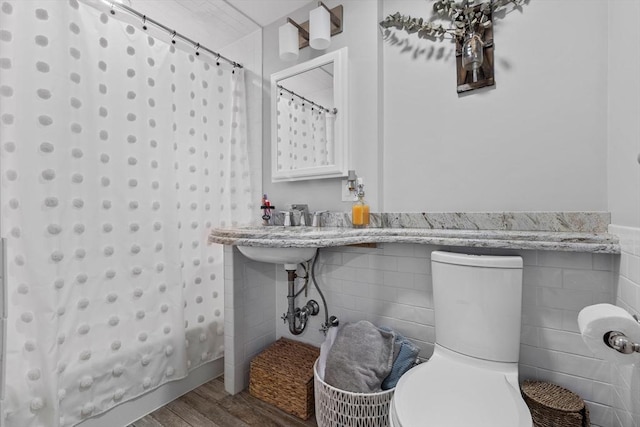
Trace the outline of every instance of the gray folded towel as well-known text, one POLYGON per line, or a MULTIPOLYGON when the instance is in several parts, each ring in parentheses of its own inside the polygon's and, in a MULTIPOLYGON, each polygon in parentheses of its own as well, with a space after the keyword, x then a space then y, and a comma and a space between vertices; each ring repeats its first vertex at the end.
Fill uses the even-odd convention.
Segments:
POLYGON ((394 357, 394 346, 395 336, 393 332, 379 329, 367 321, 360 321, 356 323, 349 323, 342 326, 327 357, 324 382, 339 389, 352 392, 363 393, 381 392, 381 383, 390 373, 393 365, 394 357))

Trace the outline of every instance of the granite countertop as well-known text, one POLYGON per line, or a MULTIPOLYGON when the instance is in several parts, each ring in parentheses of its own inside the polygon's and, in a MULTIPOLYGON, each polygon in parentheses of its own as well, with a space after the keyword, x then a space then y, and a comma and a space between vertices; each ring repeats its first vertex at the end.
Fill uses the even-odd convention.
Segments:
POLYGON ((619 254, 620 248, 617 237, 606 232, 607 213, 527 213, 433 214, 375 214, 372 218, 372 227, 359 229, 349 227, 347 213, 330 214, 322 222, 333 226, 316 227, 302 226, 284 227, 280 225, 214 228, 208 238, 211 243, 241 246, 270 247, 332 247, 368 243, 408 243, 468 247, 562 251, 619 254))

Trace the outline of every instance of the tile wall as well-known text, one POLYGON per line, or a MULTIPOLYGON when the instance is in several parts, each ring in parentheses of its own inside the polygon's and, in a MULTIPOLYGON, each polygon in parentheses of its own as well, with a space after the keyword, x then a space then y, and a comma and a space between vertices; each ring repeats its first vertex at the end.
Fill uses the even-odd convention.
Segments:
MULTIPOLYGON (((608 231, 619 236, 622 250, 615 280, 616 300, 616 305, 623 307, 632 314, 640 314, 640 228, 634 228, 611 225, 608 231)), ((612 395, 614 416, 611 426, 616 427, 640 427, 640 365, 634 366, 612 366, 612 382, 613 388, 612 395)))
POLYGON ((225 349, 224 362, 225 388, 230 393, 234 394, 240 392, 248 386, 249 373, 249 363, 251 359, 276 339, 276 334, 275 265, 249 261, 235 248, 225 245, 224 249, 225 293, 225 349))
MULTIPOLYGON (((449 248, 412 244, 380 244, 375 248, 343 247, 322 249, 316 267, 316 278, 327 299, 329 314, 338 316, 342 323, 364 319, 381 326, 389 326, 415 341, 422 349, 421 356, 428 357, 432 354, 435 337, 430 255, 433 250, 450 250, 469 253, 518 254, 524 258, 522 328, 520 366, 521 379, 536 379, 554 382, 579 394, 590 406, 593 426, 612 427, 618 414, 619 392, 612 379, 614 368, 608 363, 594 358, 584 344, 578 331, 577 314, 584 306, 604 302, 615 303, 618 255, 539 251, 475 250, 468 248, 449 248)), ((225 364, 237 374, 234 385, 239 391, 248 384, 248 371, 251 358, 279 336, 292 337, 279 317, 286 311, 286 274, 282 266, 250 262, 234 249, 233 254, 233 277, 227 278, 227 322, 247 325, 239 335, 232 339, 234 330, 227 324, 227 343, 242 351, 234 353, 234 361, 225 357, 225 364), (232 310, 233 300, 244 302, 232 310)), ((295 339, 320 345, 325 336, 319 331, 324 315, 322 306, 320 315, 312 319, 306 331, 295 339)), ((322 300, 313 288, 307 297, 298 297, 299 307, 310 298, 322 300)), ((617 376, 623 381, 624 371, 617 376)), ((621 423, 624 427, 635 425, 621 423)))

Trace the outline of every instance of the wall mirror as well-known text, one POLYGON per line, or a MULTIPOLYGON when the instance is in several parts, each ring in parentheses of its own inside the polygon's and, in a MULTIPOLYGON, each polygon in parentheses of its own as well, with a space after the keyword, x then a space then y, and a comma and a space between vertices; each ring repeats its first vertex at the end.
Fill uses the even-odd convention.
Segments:
POLYGON ((346 176, 350 151, 347 136, 347 109, 348 101, 347 48, 345 47, 273 74, 271 78, 272 182, 329 178, 346 176))

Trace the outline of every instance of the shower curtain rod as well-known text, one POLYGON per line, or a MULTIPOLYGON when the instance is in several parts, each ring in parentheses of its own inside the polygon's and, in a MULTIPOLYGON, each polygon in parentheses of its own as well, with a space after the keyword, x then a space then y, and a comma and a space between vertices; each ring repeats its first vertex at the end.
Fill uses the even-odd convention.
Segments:
POLYGON ((229 59, 219 53, 212 50, 164 25, 134 9, 122 3, 106 0, 101 1, 111 7, 111 14, 115 16, 115 12, 114 8, 117 8, 137 17, 142 20, 143 29, 147 30, 145 26, 148 23, 152 24, 168 33, 172 38, 172 42, 175 43, 174 39, 177 38, 192 45, 195 50, 195 54, 199 56, 199 51, 204 51, 214 56, 218 61, 223 60, 231 65, 235 68, 243 68, 242 64, 229 59))
POLYGON ((331 110, 308 99, 286 88, 281 85, 276 86, 281 90, 283 90, 294 96, 298 97, 304 101, 309 103, 329 113, 337 114, 338 111, 336 107, 331 110))

